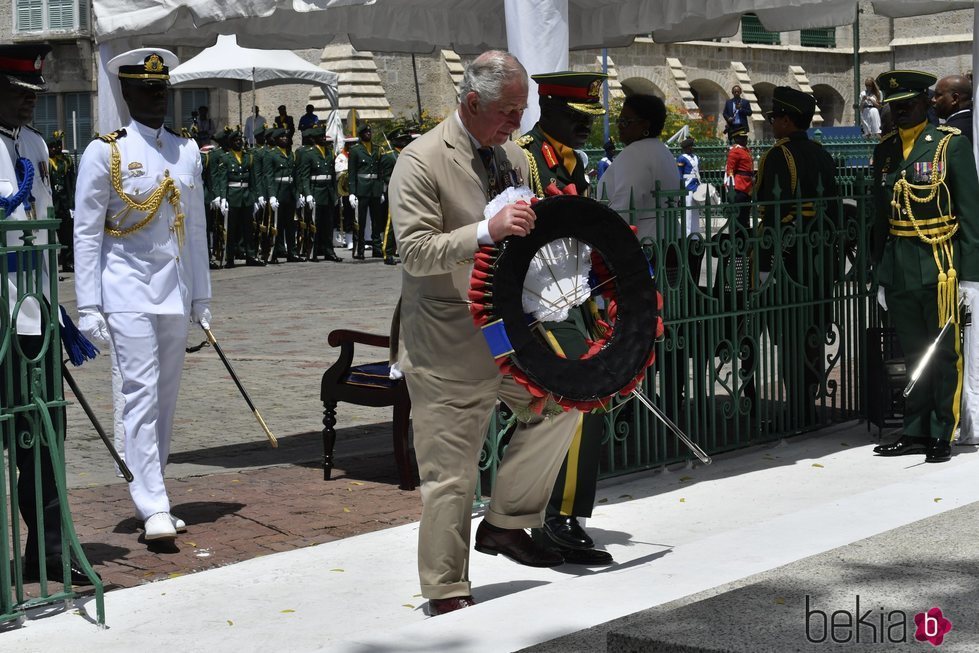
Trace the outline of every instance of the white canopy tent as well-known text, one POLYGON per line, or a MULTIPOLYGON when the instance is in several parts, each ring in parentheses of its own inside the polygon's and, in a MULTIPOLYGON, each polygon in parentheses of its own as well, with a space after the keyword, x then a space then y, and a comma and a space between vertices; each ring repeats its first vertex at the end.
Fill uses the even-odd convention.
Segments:
MULTIPOLYGON (((217 34, 238 34, 238 42, 246 46, 287 43, 291 48, 320 47, 342 34, 359 50, 426 53, 447 47, 464 54, 505 47, 519 57, 531 74, 568 68, 567 50, 627 46, 636 35, 650 35, 661 43, 736 35, 742 14, 755 13, 767 31, 787 31, 852 24, 856 17, 859 0, 247 0, 94 0, 93 13, 102 62, 112 54, 138 45, 209 45, 217 34)), ((973 0, 879 0, 873 3, 875 12, 889 17, 902 17, 975 7, 973 0)), ((535 120, 532 101, 525 121, 535 120)))
POLYGON ((216 44, 170 71, 170 81, 173 86, 197 84, 217 87, 237 92, 239 103, 239 124, 243 124, 241 95, 250 89, 253 93, 252 102, 254 106, 254 91, 258 88, 286 84, 312 84, 321 88, 333 111, 336 111, 338 75, 309 62, 289 50, 266 50, 246 48, 239 46, 234 35, 219 35, 216 44))

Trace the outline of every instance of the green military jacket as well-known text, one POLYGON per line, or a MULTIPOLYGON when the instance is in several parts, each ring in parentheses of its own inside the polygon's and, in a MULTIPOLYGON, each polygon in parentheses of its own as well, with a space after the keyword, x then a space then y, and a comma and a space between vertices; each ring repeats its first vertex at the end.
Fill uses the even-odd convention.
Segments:
POLYGON ((256 201, 258 197, 268 198, 268 190, 265 185, 264 172, 264 163, 268 148, 263 145, 259 145, 247 151, 253 158, 252 166, 255 179, 255 191, 256 201))
POLYGON ((332 149, 324 146, 322 153, 318 145, 305 150, 301 156, 297 156, 297 185, 300 195, 305 196, 312 195, 317 205, 332 205, 337 203, 337 192, 335 166, 335 159, 332 149))
POLYGON ((236 153, 231 149, 221 152, 222 160, 219 174, 214 178, 216 194, 227 199, 230 207, 240 208, 251 206, 257 198, 257 187, 255 172, 255 160, 251 152, 245 151, 236 153))
POLYGON ((269 193, 265 198, 275 197, 279 200, 280 204, 284 202, 295 202, 296 195, 295 190, 295 180, 296 164, 294 154, 279 147, 273 147, 266 152, 263 162, 264 189, 269 193))
POLYGON ((579 195, 586 196, 589 190, 589 186, 585 171, 585 166, 580 157, 572 172, 568 171, 556 150, 548 141, 538 123, 528 132, 516 140, 516 144, 524 150, 530 165, 529 185, 538 197, 545 197, 544 189, 552 183, 556 184, 559 190, 573 183, 579 195))
POLYGON ((211 201, 216 197, 223 197, 215 191, 216 182, 220 184, 220 178, 223 173, 223 153, 220 147, 215 146, 201 153, 202 161, 202 180, 204 184, 204 188, 205 204, 209 207, 211 201))
MULTIPOLYGON (((761 158, 755 188, 755 199, 759 204, 759 214, 762 229, 778 229, 780 225, 794 225, 797 235, 811 228, 823 228, 829 236, 840 227, 836 179, 836 165, 831 155, 818 143, 809 139, 805 131, 801 130, 777 141, 761 158), (826 198, 823 211, 818 216, 815 198, 826 198), (825 223, 814 225, 813 219, 825 219, 825 223), (786 203, 779 205, 764 204, 779 200, 786 203), (793 200, 802 198, 800 217, 798 203, 793 200)), ((800 252, 805 255, 809 252, 806 239, 800 237, 795 240, 796 247, 790 248, 785 245, 782 254, 786 268, 795 278, 797 269, 796 257, 800 252)), ((763 247, 760 252, 759 269, 767 272, 773 269, 775 249, 763 247)), ((828 251, 823 259, 825 274, 832 268, 832 255, 828 251)))
POLYGON ((76 177, 76 170, 72 159, 63 153, 49 159, 50 178, 55 216, 60 217, 68 215, 74 206, 74 201, 76 177))
POLYGON ((363 143, 356 143, 350 148, 348 156, 348 168, 350 193, 359 197, 380 197, 384 190, 384 185, 381 176, 381 160, 382 156, 381 149, 378 144, 372 142, 372 149, 369 153, 363 143))
POLYGON ((397 150, 393 150, 382 155, 381 162, 381 177, 385 191, 386 193, 399 154, 397 150))
MULTIPOLYGON (((891 233, 891 220, 903 223, 902 233, 911 233, 915 229, 907 229, 910 216, 925 230, 948 222, 939 220, 928 226, 927 221, 950 213, 958 219, 958 230, 951 239, 953 250, 953 263, 959 280, 979 281, 979 183, 971 143, 958 129, 928 124, 917 138, 907 160, 903 156, 901 139, 897 131, 885 135, 875 149, 873 156, 873 189, 875 197, 876 215, 873 232, 871 257, 878 282, 885 287, 898 290, 909 290, 938 285, 938 270, 932 246, 922 241, 917 235, 899 236, 891 233), (902 178, 914 185, 927 186, 941 180, 933 199, 923 203, 894 196, 894 187, 902 178), (899 200, 899 207, 891 207, 892 199, 899 200), (908 213, 907 204, 911 204, 912 217, 908 213)), ((919 197, 927 197, 931 190, 922 188, 912 192, 919 197)))

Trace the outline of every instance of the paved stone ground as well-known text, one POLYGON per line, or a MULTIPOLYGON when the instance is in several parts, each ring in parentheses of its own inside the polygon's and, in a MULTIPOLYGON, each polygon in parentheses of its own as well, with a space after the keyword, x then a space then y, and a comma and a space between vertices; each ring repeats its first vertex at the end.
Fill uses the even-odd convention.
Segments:
MULTIPOLYGON (((187 355, 176 418, 167 482, 174 513, 186 520, 190 530, 169 547, 144 543, 125 482, 116 476, 113 462, 77 402, 69 407, 66 464, 72 514, 82 546, 110 589, 158 580, 418 520, 422 506, 417 491, 400 491, 391 446, 391 410, 340 405, 335 468, 332 481, 323 481, 320 465, 322 416, 319 388, 321 374, 337 357, 325 340, 332 329, 347 328, 386 334, 400 290, 401 269, 382 265, 379 258, 354 264, 343 251, 344 263, 309 263, 213 271, 212 329, 280 445, 273 450, 215 352, 209 348, 187 355)), ((100 357, 71 372, 105 428, 111 435, 112 418, 108 355, 100 357)), ((66 274, 59 288, 62 302, 74 316, 72 277, 66 274)), ((368 349, 358 356, 362 361, 386 359, 386 351, 368 349)), ((203 340, 203 333, 193 328, 187 343, 194 346, 203 340)), ((66 399, 75 400, 66 385, 66 399)))

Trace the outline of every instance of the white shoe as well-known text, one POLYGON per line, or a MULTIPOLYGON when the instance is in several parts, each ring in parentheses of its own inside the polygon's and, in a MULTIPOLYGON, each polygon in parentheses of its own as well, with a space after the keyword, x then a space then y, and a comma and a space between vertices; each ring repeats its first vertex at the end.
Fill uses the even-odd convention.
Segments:
POLYGON ((169 515, 170 519, 176 532, 179 533, 186 532, 187 528, 186 523, 181 519, 171 514, 169 515))
POLYGON ((145 536, 145 540, 150 541, 164 539, 174 539, 176 536, 176 530, 168 512, 158 512, 146 519, 144 524, 145 536))

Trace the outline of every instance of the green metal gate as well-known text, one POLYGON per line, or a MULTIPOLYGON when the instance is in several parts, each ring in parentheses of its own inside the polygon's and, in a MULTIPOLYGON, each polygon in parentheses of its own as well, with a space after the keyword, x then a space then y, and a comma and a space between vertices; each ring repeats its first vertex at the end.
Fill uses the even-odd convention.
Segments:
MULTIPOLYGON (((76 598, 70 583, 69 562, 72 555, 94 582, 97 622, 104 625, 103 585, 84 555, 74 529, 69 508, 64 469, 65 403, 62 390, 62 366, 57 283, 57 221, 49 214, 48 220, 8 221, 0 214, 0 311, 0 428, 6 460, 0 467, 0 623, 23 619, 28 609, 76 598), (33 492, 34 497, 42 497, 41 468, 49 463, 56 483, 61 525, 61 577, 50 577, 45 566, 48 555, 42 534, 34 550, 22 552, 25 535, 18 506, 22 489, 33 492), (38 305, 41 312, 40 348, 25 350, 25 341, 16 334, 17 318, 26 305, 38 305), (39 591, 35 597, 26 593, 23 570, 25 556, 37 561, 40 575, 39 591), (18 460, 25 457, 34 465, 34 488, 18 488, 18 460), (46 233, 46 244, 37 243, 37 233, 46 233), (53 587, 63 583, 61 592, 53 587)), ((41 501, 33 501, 38 534, 44 532, 44 513, 41 501)))

